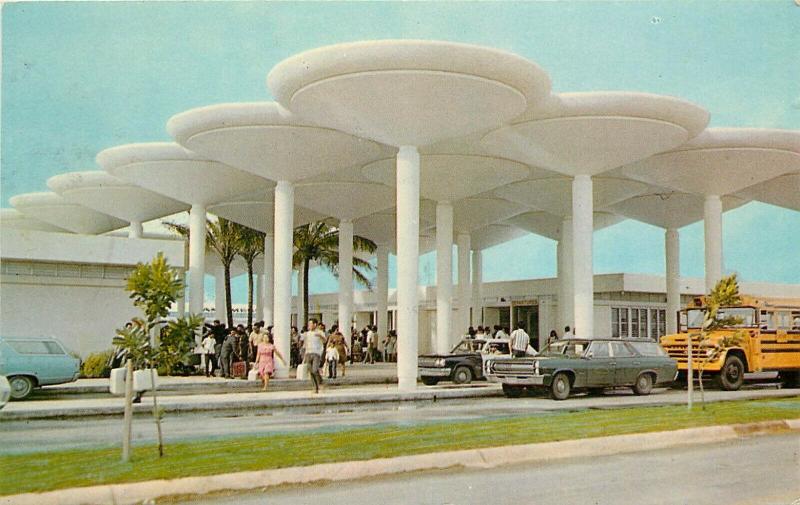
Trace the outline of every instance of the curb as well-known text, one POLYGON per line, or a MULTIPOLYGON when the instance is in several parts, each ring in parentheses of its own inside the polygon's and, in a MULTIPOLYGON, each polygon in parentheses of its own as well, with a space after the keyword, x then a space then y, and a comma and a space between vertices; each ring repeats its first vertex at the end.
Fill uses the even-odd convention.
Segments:
POLYGON ((729 441, 751 436, 779 433, 800 432, 800 419, 682 429, 673 431, 623 435, 564 441, 425 454, 392 458, 322 464, 300 467, 233 473, 217 475, 76 488, 42 493, 30 493, 0 497, 0 505, 131 505, 168 497, 197 497, 213 493, 250 491, 274 486, 306 484, 323 481, 341 481, 427 470, 461 469, 484 469, 507 465, 550 461, 559 459, 595 457, 729 441))
MULTIPOLYGON (((262 408, 278 408, 320 406, 327 406, 341 404, 358 404, 380 402, 431 401, 450 399, 493 397, 502 396, 502 392, 499 388, 489 387, 475 387, 468 389, 451 389, 421 390, 410 392, 391 391, 362 394, 327 395, 292 398, 234 399, 227 400, 216 403, 200 403, 196 402, 178 403, 159 403, 159 408, 166 413, 179 413, 203 411, 217 411, 262 408)), ((123 405, 112 405, 81 408, 53 408, 37 411, 0 411, 0 422, 9 421, 77 417, 123 415, 124 409, 123 405)), ((134 405, 134 414, 152 413, 152 406, 148 404, 134 405)))

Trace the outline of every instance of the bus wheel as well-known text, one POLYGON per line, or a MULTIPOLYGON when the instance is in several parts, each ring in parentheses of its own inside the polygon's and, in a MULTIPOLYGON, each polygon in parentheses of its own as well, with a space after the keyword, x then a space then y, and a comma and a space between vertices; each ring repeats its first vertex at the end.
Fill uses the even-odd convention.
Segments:
POLYGON ((800 387, 800 371, 780 371, 778 376, 782 383, 782 386, 786 388, 796 388, 800 387))
POLYGON ((718 380, 722 389, 729 391, 736 391, 742 386, 744 379, 744 364, 738 356, 732 355, 728 355, 719 374, 718 380))

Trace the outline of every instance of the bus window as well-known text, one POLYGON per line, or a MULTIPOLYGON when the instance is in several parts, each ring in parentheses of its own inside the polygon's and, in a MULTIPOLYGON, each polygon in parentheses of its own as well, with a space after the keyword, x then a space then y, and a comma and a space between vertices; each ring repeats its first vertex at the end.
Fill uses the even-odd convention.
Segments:
POLYGON ((792 311, 791 315, 792 319, 792 330, 796 331, 800 331, 800 311, 792 311))

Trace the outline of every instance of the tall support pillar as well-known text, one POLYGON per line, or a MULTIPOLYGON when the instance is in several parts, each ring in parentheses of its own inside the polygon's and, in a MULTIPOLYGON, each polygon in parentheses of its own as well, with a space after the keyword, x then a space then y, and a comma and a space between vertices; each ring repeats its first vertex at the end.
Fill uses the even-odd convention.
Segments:
POLYGON ((273 325, 274 283, 274 233, 266 233, 264 239, 264 273, 263 306, 263 311, 262 318, 265 323, 265 327, 273 325))
POLYGON ((557 246, 558 304, 558 320, 559 318, 557 333, 561 335, 565 326, 574 326, 573 263, 572 255, 573 243, 572 237, 573 233, 572 226, 572 217, 563 218, 561 230, 561 236, 557 246))
POLYGON ((384 245, 379 245, 376 250, 377 260, 377 273, 376 284, 377 306, 377 317, 378 335, 383 339, 388 333, 388 269, 389 252, 388 247, 384 245))
POLYGON ((204 298, 205 248, 206 250, 206 209, 204 205, 198 204, 191 205, 189 221, 189 311, 193 314, 203 314, 204 298))
POLYGON ((437 203, 436 212, 436 345, 436 353, 445 354, 450 351, 450 343, 452 339, 452 292, 453 288, 452 275, 453 214, 452 204, 443 201, 437 203))
POLYGON ((256 287, 256 308, 254 318, 254 323, 263 319, 264 306, 263 304, 264 282, 264 278, 263 274, 255 273, 256 279, 255 278, 256 287))
POLYGON ((667 334, 673 334, 677 333, 677 312, 681 309, 680 296, 680 265, 679 232, 676 228, 668 228, 665 233, 666 282, 667 307, 666 312, 666 330, 667 334))
MULTIPOLYGON (((275 221, 274 268, 274 327, 273 331, 275 346, 283 356, 289 356, 290 350, 292 260, 293 232, 294 187, 291 182, 283 181, 278 181, 275 190, 275 210, 274 217, 275 221)), ((288 368, 278 360, 275 364, 275 377, 280 378, 288 378, 288 368)))
POLYGON ((472 311, 471 326, 483 325, 483 300, 482 259, 482 250, 472 250, 472 311))
POLYGON ((297 287, 296 318, 298 330, 301 330, 303 326, 308 322, 304 320, 305 304, 305 275, 302 267, 298 270, 297 281, 297 287))
POLYGON ((705 268, 706 292, 711 291, 722 276, 723 268, 722 233, 722 203, 720 197, 716 195, 707 195, 705 199, 704 210, 705 254, 705 268))
POLYGON ((349 335, 350 329, 352 325, 353 309, 353 222, 350 220, 341 220, 339 224, 339 282, 338 305, 338 316, 340 323, 343 327, 342 331, 343 335, 349 335))
POLYGON ((412 146, 401 146, 398 151, 396 168, 397 190, 396 198, 397 202, 397 297, 398 365, 398 389, 403 390, 416 390, 419 321, 418 308, 419 217, 420 167, 420 157, 417 148, 412 146))
POLYGON ((457 237, 458 259, 458 297, 459 301, 458 310, 458 326, 455 330, 455 333, 460 336, 465 334, 470 324, 471 290, 471 273, 470 275, 471 263, 470 255, 471 247, 471 238, 469 234, 465 233, 460 233, 457 237))
POLYGON ((129 238, 143 238, 143 227, 142 222, 138 221, 131 221, 129 228, 129 235, 128 233, 129 238))
POLYGON ((226 296, 224 282, 224 269, 222 266, 218 266, 214 271, 215 283, 215 319, 217 319, 227 326, 228 322, 226 318, 227 311, 226 306, 226 296))
POLYGON ((576 175, 573 180, 572 187, 573 233, 572 240, 573 270, 574 327, 573 331, 576 336, 587 337, 594 337, 593 268, 593 196, 592 181, 590 175, 576 175))

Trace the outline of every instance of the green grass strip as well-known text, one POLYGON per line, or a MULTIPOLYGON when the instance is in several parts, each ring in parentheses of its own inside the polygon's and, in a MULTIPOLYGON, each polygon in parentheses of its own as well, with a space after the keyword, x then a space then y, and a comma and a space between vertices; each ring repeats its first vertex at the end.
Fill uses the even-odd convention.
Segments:
POLYGON ((0 457, 0 495, 46 491, 64 488, 206 475, 408 455, 434 452, 546 442, 717 425, 800 418, 800 397, 711 403, 703 411, 698 408, 689 413, 684 406, 636 407, 605 410, 572 411, 453 423, 431 423, 409 427, 387 426, 332 431, 328 433, 291 433, 174 443, 166 443, 166 455, 159 459, 154 445, 135 446, 132 462, 121 463, 119 447, 6 456, 0 457))

